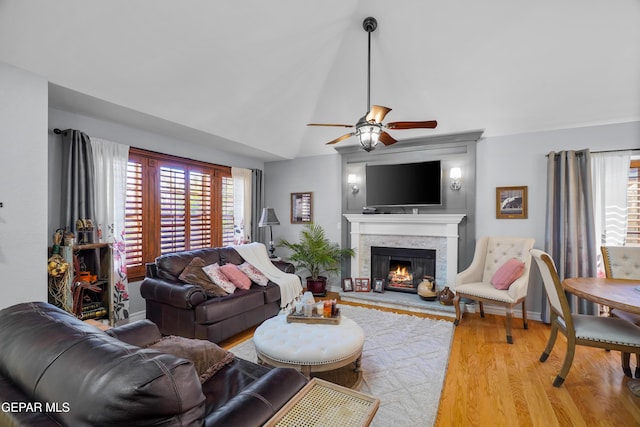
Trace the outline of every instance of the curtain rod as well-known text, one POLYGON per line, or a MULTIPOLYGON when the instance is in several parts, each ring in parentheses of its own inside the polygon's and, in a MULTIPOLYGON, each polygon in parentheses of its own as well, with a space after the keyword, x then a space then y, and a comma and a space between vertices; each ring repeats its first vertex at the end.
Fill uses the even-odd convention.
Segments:
MULTIPOLYGON (((620 152, 629 151, 633 153, 640 153, 640 149, 614 149, 610 150, 590 151, 590 154, 605 153, 616 152, 620 152)), ((576 155, 581 155, 584 150, 576 150, 576 155)), ((556 153, 555 156, 559 156, 559 153, 556 153)), ((546 154, 545 157, 549 157, 549 154, 546 154)))

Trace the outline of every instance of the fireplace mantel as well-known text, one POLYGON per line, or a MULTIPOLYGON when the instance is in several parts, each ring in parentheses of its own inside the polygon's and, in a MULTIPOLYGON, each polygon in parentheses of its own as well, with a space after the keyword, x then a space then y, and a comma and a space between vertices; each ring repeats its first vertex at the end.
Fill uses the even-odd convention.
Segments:
POLYGON ((458 254, 458 225, 466 215, 462 214, 345 214, 344 216, 350 224, 351 248, 356 251, 356 255, 351 258, 351 274, 355 277, 365 276, 362 269, 364 257, 369 257, 369 254, 362 254, 361 237, 365 235, 384 236, 403 236, 444 238, 446 242, 446 274, 445 283, 451 283, 457 274, 458 254))

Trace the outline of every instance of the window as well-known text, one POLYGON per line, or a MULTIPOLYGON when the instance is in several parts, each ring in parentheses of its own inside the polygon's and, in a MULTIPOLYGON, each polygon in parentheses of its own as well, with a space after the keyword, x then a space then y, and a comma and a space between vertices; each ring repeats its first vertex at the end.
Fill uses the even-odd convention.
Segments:
POLYGON ((157 256, 173 252, 233 244, 233 182, 230 168, 131 148, 129 159, 127 181, 126 222, 125 234, 127 253, 127 266, 129 277, 135 279, 143 278, 145 263, 153 262, 157 256))
POLYGON ((629 179, 627 193, 627 232, 625 242, 625 246, 640 246, 640 160, 632 160, 629 175, 629 179))

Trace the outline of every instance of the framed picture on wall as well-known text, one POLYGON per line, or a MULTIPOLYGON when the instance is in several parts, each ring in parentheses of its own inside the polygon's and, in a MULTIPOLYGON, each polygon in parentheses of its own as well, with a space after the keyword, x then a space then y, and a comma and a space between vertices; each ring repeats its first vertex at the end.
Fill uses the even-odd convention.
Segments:
POLYGON ((291 224, 300 224, 311 223, 313 219, 312 216, 312 192, 306 192, 302 193, 291 193, 291 224))
POLYGON ((528 217, 527 200, 527 186, 515 186, 511 187, 496 187, 496 219, 525 219, 528 217))

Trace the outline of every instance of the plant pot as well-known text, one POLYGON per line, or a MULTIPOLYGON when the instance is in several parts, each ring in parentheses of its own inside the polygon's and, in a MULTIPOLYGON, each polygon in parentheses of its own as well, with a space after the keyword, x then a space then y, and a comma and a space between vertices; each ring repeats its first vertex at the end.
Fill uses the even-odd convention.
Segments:
POLYGON ((326 296, 326 287, 327 277, 323 276, 318 276, 317 280, 310 277, 306 277, 307 285, 307 290, 311 292, 315 296, 319 296, 323 297, 326 296))

